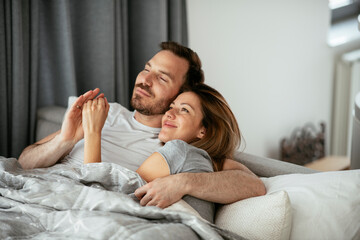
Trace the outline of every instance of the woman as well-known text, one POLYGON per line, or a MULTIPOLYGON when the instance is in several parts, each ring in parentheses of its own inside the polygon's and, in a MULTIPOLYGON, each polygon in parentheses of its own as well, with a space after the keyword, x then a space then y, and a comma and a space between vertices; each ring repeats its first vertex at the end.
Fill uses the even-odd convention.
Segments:
POLYGON ((217 171, 222 171, 225 159, 232 158, 234 152, 240 143, 240 133, 236 119, 222 95, 214 89, 202 83, 195 88, 184 92, 177 97, 163 117, 162 122, 162 128, 159 135, 159 139, 166 144, 144 162, 137 171, 146 181, 151 181, 156 178, 182 172, 196 172, 198 170, 207 171, 206 164, 210 161, 210 167, 217 171), (200 151, 196 148, 199 148, 207 152, 200 151), (186 146, 185 142, 192 146, 186 146), (175 139, 183 140, 177 142, 175 139))

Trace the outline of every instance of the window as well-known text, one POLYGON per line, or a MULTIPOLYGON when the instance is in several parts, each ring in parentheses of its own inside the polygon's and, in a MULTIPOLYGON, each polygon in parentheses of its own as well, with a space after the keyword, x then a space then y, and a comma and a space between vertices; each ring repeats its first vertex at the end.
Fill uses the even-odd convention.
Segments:
POLYGON ((333 23, 350 18, 356 18, 360 13, 360 0, 329 0, 329 7, 331 10, 331 19, 332 23, 333 23))

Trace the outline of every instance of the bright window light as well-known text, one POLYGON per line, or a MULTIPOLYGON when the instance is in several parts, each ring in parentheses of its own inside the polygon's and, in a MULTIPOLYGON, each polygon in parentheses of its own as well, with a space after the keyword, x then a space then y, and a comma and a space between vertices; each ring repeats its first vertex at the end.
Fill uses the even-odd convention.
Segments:
POLYGON ((341 7, 346 6, 354 2, 352 1, 354 0, 329 0, 329 5, 330 9, 335 9, 341 7))

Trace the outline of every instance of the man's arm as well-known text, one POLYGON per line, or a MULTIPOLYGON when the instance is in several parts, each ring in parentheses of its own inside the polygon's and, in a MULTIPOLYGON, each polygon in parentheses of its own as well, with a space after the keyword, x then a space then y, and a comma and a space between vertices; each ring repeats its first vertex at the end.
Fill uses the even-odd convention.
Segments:
POLYGON ((71 141, 65 142, 61 140, 60 134, 60 130, 56 132, 33 144, 25 148, 21 154, 18 160, 20 164, 24 169, 28 169, 48 167, 54 165, 57 161, 61 159, 68 154, 74 145, 71 141))
MULTIPOLYGON (((89 91, 77 98, 77 99, 66 113, 60 130, 29 146, 24 149, 18 160, 21 166, 25 169, 29 169, 52 166, 63 157, 68 154, 76 143, 83 138, 82 119, 82 112, 81 107, 87 100, 92 99, 101 91, 97 88, 97 89, 89 91)), ((97 97, 103 97, 102 93, 97 97)))
POLYGON ((232 160, 227 159, 225 162, 223 171, 211 173, 180 173, 178 174, 156 179, 140 188, 135 191, 135 195, 141 200, 141 204, 149 206, 152 205, 160 206, 164 208, 178 201, 185 195, 190 195, 208 201, 224 204, 232 203, 244 199, 251 197, 260 196, 266 194, 266 190, 262 181, 246 167, 240 163, 232 160))

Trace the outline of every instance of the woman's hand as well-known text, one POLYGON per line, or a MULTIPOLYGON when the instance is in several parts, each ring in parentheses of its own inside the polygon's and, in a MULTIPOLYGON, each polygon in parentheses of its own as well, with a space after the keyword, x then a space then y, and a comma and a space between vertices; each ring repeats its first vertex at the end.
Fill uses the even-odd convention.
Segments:
MULTIPOLYGON (((100 92, 100 88, 96 88, 87 92, 79 97, 77 99, 66 113, 62 125, 60 135, 62 141, 66 142, 71 141, 75 144, 84 137, 82 122, 82 110, 83 106, 87 101, 91 100, 96 101, 95 96, 100 92)), ((97 98, 103 98, 105 94, 101 93, 97 98)))
POLYGON ((82 123, 84 131, 85 136, 88 134, 101 134, 101 132, 107 117, 109 109, 109 104, 106 98, 98 98, 93 100, 89 100, 83 105, 82 114, 82 123))

